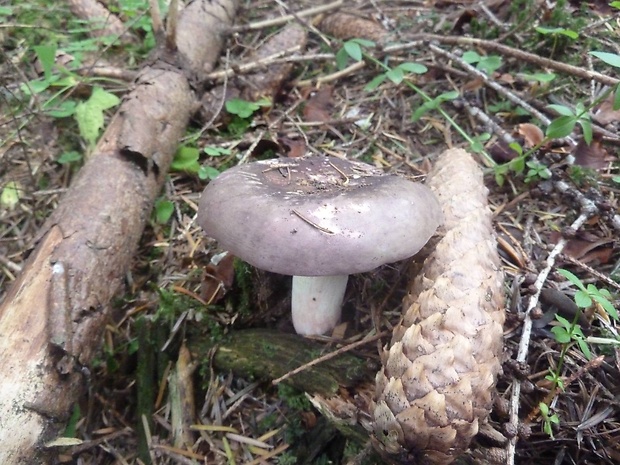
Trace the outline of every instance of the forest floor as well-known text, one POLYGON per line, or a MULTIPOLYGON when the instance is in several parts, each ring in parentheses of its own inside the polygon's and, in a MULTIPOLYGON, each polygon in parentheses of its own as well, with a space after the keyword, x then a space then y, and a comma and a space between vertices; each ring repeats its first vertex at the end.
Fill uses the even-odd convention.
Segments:
MULTIPOLYGON (((294 332, 290 318, 290 278, 263 272, 231 258, 213 262, 223 251, 197 227, 196 214, 201 191, 219 173, 240 163, 268 158, 326 154, 366 162, 387 172, 422 181, 439 153, 454 146, 470 150, 484 171, 505 279, 506 306, 505 345, 494 410, 488 424, 459 463, 620 464, 620 359, 617 306, 620 286, 619 217, 620 2, 534 1, 442 1, 356 0, 327 3, 324 12, 314 12, 317 2, 243 1, 216 71, 198 92, 207 94, 180 146, 160 198, 156 202, 131 270, 100 341, 100 355, 89 367, 88 386, 61 435, 76 441, 57 449, 60 463, 99 464, 260 464, 378 464, 362 428, 339 429, 309 399, 326 391, 269 379, 339 348, 363 363, 367 373, 336 392, 346 401, 371 390, 380 354, 399 318, 409 275, 407 262, 391 265, 350 278, 342 322, 329 337, 312 338, 310 359, 299 356, 287 344, 281 366, 244 371, 218 356, 217 348, 241 344, 235 335, 276 341, 294 332), (278 77, 258 95, 253 90, 259 73, 278 77), (263 48, 280 32, 280 41, 263 48), (297 23, 296 32, 282 32, 297 23), (245 332, 266 327, 270 332, 245 332)), ((98 23, 76 17, 66 2, 31 0, 0 3, 0 105, 0 302, 23 267, 40 227, 68 188, 155 42, 147 1, 113 0, 104 3, 122 22, 126 37, 92 34, 98 23)))

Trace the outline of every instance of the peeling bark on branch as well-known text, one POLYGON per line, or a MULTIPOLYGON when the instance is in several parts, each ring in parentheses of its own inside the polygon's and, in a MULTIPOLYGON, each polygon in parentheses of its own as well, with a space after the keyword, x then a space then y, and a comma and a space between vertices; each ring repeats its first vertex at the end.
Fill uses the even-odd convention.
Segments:
POLYGON ((236 5, 234 0, 194 0, 180 15, 177 39, 181 66, 171 66, 158 60, 142 70, 133 91, 128 95, 110 124, 97 147, 42 230, 34 251, 20 276, 10 289, 0 309, 0 459, 2 465, 44 463, 53 459, 43 444, 56 437, 85 383, 85 368, 97 352, 104 326, 109 318, 110 300, 120 289, 155 199, 160 190, 178 143, 196 106, 196 101, 191 84, 212 69, 222 46, 224 29, 230 26, 236 5))
POLYGON ((402 324, 394 330, 391 346, 382 355, 383 369, 377 374, 374 438, 377 449, 389 459, 399 463, 434 464, 449 464, 464 451, 491 410, 493 389, 500 366, 503 339, 504 303, 502 284, 503 279, 481 171, 468 153, 454 148, 441 155, 429 177, 428 184, 440 200, 445 219, 436 248, 425 261, 421 272, 414 280, 405 303, 405 315, 402 324))

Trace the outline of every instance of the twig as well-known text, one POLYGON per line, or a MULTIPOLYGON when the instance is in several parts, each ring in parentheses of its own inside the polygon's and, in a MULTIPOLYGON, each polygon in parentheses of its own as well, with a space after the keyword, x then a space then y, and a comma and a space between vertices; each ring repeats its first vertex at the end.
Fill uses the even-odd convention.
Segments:
POLYGON ((332 231, 326 228, 321 226, 316 223, 305 217, 299 212, 297 210, 293 209, 291 212, 308 224, 321 231, 329 235, 333 235, 336 234, 332 231))
POLYGON ((282 25, 296 18, 301 18, 315 15, 338 8, 343 5, 344 0, 339 0, 325 5, 314 7, 291 14, 276 18, 240 26, 233 27, 229 29, 230 33, 262 29, 270 27, 282 25))
POLYGON ((336 350, 302 365, 280 377, 272 381, 272 385, 276 385, 285 380, 320 363, 327 361, 341 354, 352 350, 368 343, 376 341, 389 334, 386 330, 378 334, 344 346, 336 350))
POLYGON ((588 273, 594 276, 601 281, 605 282, 609 286, 614 288, 618 291, 620 291, 620 284, 604 274, 598 271, 586 264, 568 255, 563 254, 562 259, 567 261, 581 268, 588 273))
MULTIPOLYGON (((521 363, 525 362, 528 352, 532 328, 532 320, 530 316, 531 311, 537 306, 542 288, 551 270, 555 265, 556 258, 562 251, 565 247, 568 241, 566 238, 562 237, 549 254, 546 260, 546 266, 539 274, 534 284, 535 293, 530 298, 526 311, 516 361, 521 363)), ((518 379, 514 378, 510 405, 510 417, 508 425, 512 430, 516 431, 518 426, 519 416, 519 406, 521 383, 518 379)), ((518 436, 514 436, 509 440, 507 448, 507 465, 514 465, 516 446, 518 436)), ((592 210, 588 208, 570 225, 572 229, 577 230, 585 223, 592 214, 592 210)))
POLYGON ((466 45, 480 47, 484 49, 493 51, 525 61, 536 65, 579 77, 590 80, 594 80, 603 84, 613 86, 619 83, 620 80, 594 71, 590 71, 576 66, 542 57, 538 55, 504 45, 494 41, 458 36, 444 36, 432 34, 422 34, 414 36, 417 39, 421 39, 431 41, 436 41, 444 44, 465 46, 466 45))
POLYGON ((322 76, 316 79, 312 79, 302 80, 296 81, 294 84, 299 87, 309 86, 315 84, 326 83, 334 81, 354 73, 355 72, 364 68, 366 64, 364 61, 358 61, 347 67, 341 70, 334 73, 322 76))
MULTIPOLYGON (((562 393, 567 386, 571 385, 576 380, 584 376, 587 372, 599 367, 604 362, 605 356, 601 355, 589 361, 570 376, 563 381, 563 387, 557 386, 549 392, 541 402, 547 404, 549 404, 554 397, 562 393)), ((538 403, 530 413, 527 418, 528 421, 533 421, 538 415, 541 410, 538 403)))
POLYGON ((454 108, 460 109, 460 107, 464 107, 467 112, 483 124, 488 131, 495 134, 508 145, 517 142, 512 135, 507 132, 490 116, 477 107, 472 106, 466 99, 458 99, 453 101, 454 108))
MULTIPOLYGON (((288 63, 294 61, 313 61, 317 59, 317 55, 313 55, 306 57, 288 57, 283 59, 286 55, 294 53, 299 51, 301 47, 298 45, 278 52, 268 56, 246 63, 236 66, 233 65, 230 69, 216 71, 206 75, 205 80, 210 81, 219 81, 226 77, 230 77, 237 74, 247 73, 257 68, 268 65, 282 63, 288 63)), ((333 59, 335 55, 331 54, 323 54, 322 59, 333 59)))
POLYGON ((504 96, 512 102, 520 106, 530 113, 544 124, 549 125, 551 119, 548 118, 518 96, 491 79, 483 72, 472 66, 456 55, 441 48, 433 44, 430 44, 429 48, 434 52, 450 59, 456 62, 469 73, 482 80, 485 84, 504 96))
POLYGON ((149 6, 152 25, 153 33, 156 37, 160 37, 164 35, 164 28, 160 10, 158 0, 149 0, 149 6))
POLYGON ((166 21, 165 41, 167 49, 173 53, 176 49, 176 39, 177 25, 179 5, 178 4, 178 0, 172 0, 169 5, 168 15, 166 21))

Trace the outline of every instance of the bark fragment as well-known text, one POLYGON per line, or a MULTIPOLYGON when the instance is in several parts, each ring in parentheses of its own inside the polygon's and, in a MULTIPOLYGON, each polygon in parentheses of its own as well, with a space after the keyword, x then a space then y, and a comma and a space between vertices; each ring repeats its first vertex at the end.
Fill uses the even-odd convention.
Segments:
MULTIPOLYGON (((226 101, 235 98, 241 98, 253 102, 258 101, 262 96, 274 100, 286 82, 293 69, 294 62, 286 63, 267 63, 253 72, 246 75, 243 80, 231 80, 227 86, 219 85, 204 94, 201 101, 202 107, 199 115, 202 121, 208 122, 216 119, 226 101)), ((291 23, 268 40, 251 55, 250 62, 261 62, 288 50, 304 50, 307 42, 307 31, 297 23, 291 23)))
POLYGON ((120 19, 109 11, 103 4, 95 0, 69 0, 69 5, 72 12, 81 19, 96 22, 98 27, 89 32, 94 37, 110 36, 116 36, 125 41, 129 41, 134 39, 120 19))
POLYGON ((406 300, 403 323, 395 329, 390 347, 382 355, 382 368, 376 377, 376 403, 374 407, 374 440, 376 448, 391 460, 401 463, 432 464, 449 464, 464 451, 491 409, 493 389, 500 366, 504 315, 503 280, 482 174, 476 163, 466 151, 452 148, 441 155, 429 177, 428 184, 438 197, 445 217, 436 248, 425 261, 421 272, 413 281, 406 300))

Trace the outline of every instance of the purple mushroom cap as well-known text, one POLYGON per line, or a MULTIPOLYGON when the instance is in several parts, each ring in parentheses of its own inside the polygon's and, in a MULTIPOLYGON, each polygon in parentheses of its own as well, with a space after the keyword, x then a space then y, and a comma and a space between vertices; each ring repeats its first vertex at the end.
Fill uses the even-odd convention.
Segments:
POLYGON ((425 186, 394 175, 387 175, 369 165, 333 157, 306 157, 294 159, 273 159, 236 166, 222 173, 205 188, 199 204, 198 221, 208 236, 217 240, 221 247, 260 269, 287 275, 308 276, 343 275, 365 272, 384 264, 408 258, 420 250, 442 221, 441 209, 433 193, 425 186))

